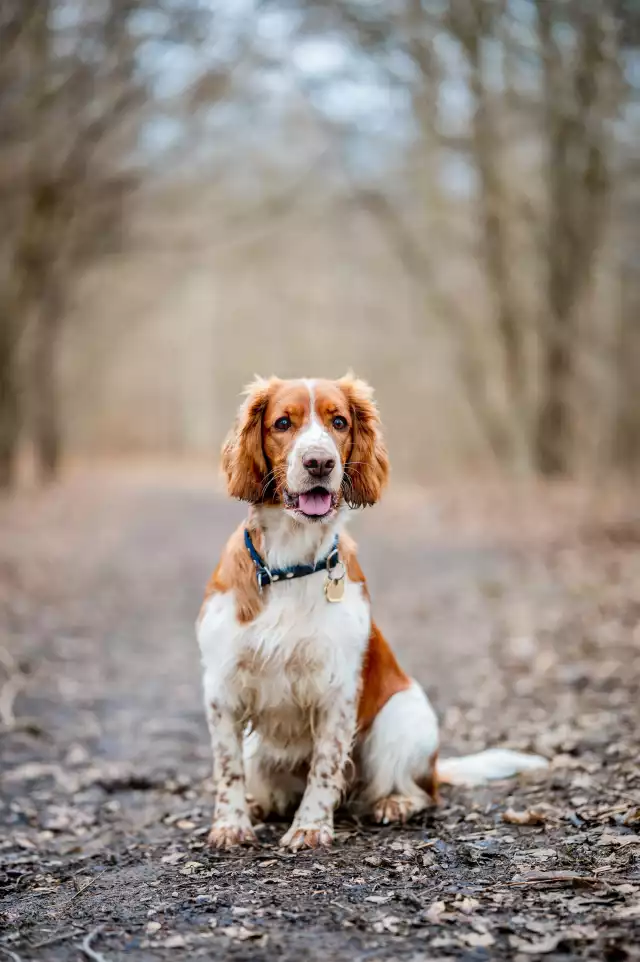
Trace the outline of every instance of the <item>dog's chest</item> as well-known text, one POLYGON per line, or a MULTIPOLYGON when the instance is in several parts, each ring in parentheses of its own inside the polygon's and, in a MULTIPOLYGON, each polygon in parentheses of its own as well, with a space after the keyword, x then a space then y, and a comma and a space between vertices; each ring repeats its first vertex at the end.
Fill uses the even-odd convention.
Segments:
POLYGON ((233 638, 232 674, 229 681, 245 713, 255 722, 272 714, 287 712, 298 713, 328 705, 336 695, 354 697, 359 684, 362 661, 370 630, 369 607, 359 584, 347 583, 343 601, 335 605, 327 601, 323 590, 324 574, 318 573, 289 584, 273 585, 267 589, 266 603, 260 615, 249 625, 239 627, 233 638))

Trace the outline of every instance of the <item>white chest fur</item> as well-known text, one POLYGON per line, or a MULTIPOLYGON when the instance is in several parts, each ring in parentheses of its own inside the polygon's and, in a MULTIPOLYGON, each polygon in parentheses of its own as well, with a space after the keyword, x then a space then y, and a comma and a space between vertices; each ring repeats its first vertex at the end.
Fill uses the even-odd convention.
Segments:
MULTIPOLYGON (((338 604, 329 604, 324 593, 325 571, 290 581, 273 584, 265 589, 263 609, 254 620, 246 624, 238 623, 233 591, 213 595, 207 603, 198 631, 204 674, 205 699, 225 706, 264 737, 278 744, 309 733, 318 712, 330 707, 336 699, 354 701, 357 695, 363 658, 370 632, 370 610, 361 585, 347 581, 343 601, 338 604)), ((280 551, 279 564, 291 563, 280 551)))

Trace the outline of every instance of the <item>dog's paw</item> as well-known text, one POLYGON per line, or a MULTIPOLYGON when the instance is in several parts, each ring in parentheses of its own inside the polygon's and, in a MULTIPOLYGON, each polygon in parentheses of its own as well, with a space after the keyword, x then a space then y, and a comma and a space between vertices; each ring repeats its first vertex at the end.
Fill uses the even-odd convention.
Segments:
POLYGON ((280 846, 294 852, 304 848, 327 848, 331 846, 333 839, 333 827, 329 824, 321 823, 308 825, 292 825, 280 841, 280 846))
POLYGON ((211 848, 228 851, 240 846, 254 846, 258 844, 257 837, 249 822, 233 822, 226 820, 215 820, 209 833, 207 843, 211 848))
POLYGON ((404 823, 414 814, 419 811, 422 806, 416 803, 416 800, 406 796, 398 795, 391 795, 381 799, 373 805, 372 815, 372 819, 379 824, 404 823))

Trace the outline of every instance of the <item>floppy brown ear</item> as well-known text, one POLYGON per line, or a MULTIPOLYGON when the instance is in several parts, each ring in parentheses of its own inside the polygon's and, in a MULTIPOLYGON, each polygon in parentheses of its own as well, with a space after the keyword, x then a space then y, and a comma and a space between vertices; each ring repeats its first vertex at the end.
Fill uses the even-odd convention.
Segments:
POLYGON ((350 482, 346 499, 349 504, 355 506, 371 505, 377 502, 387 481, 389 472, 389 461, 387 451, 382 437, 379 414, 373 398, 373 389, 364 381, 349 374, 337 382, 348 400, 353 420, 353 446, 344 470, 350 482))
POLYGON ((222 469, 226 476, 228 493, 233 497, 256 504, 263 499, 265 479, 268 471, 262 440, 262 421, 273 382, 258 378, 245 390, 246 397, 238 412, 235 423, 224 442, 222 450, 222 469))

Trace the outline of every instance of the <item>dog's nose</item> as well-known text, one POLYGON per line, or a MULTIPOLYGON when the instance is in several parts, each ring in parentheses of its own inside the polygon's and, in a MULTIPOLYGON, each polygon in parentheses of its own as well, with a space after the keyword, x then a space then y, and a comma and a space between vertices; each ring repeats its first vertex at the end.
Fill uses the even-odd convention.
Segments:
POLYGON ((319 479, 326 478, 331 472, 335 466, 335 459, 326 455, 323 451, 310 451, 302 457, 302 463, 304 467, 313 478, 319 479))

